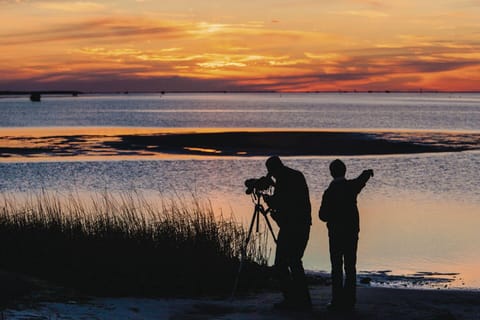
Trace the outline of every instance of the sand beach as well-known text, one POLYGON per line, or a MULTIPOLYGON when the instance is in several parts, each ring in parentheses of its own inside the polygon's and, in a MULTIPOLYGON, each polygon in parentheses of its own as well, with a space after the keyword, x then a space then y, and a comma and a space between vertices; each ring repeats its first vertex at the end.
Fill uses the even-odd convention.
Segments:
POLYGON ((258 319, 262 320, 279 319, 285 320, 294 319, 317 319, 334 320, 349 319, 353 320, 372 319, 412 320, 416 319, 439 320, 480 320, 480 291, 440 289, 431 290, 417 289, 400 289, 363 286, 358 288, 358 301, 356 309, 349 313, 334 313, 327 311, 326 306, 330 298, 330 286, 321 284, 310 285, 313 304, 313 310, 308 312, 278 311, 273 308, 273 304, 281 299, 281 293, 274 291, 269 291, 245 294, 232 299, 228 297, 166 298, 122 297, 118 298, 78 296, 69 291, 45 285, 15 274, 0 272, 0 281, 3 302, 0 311, 1 319, 100 319, 104 320, 133 319, 151 320, 156 319, 194 320, 201 319, 258 319))

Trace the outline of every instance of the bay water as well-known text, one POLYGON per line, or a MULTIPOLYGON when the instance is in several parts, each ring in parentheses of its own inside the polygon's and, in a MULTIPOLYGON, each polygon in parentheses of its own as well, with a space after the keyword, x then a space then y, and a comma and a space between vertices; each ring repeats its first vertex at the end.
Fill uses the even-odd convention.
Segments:
MULTIPOLYGON (((480 94, 454 93, 392 93, 246 94, 168 94, 90 95, 76 97, 44 97, 41 103, 33 103, 25 98, 0 98, 0 128, 5 132, 26 128, 46 129, 59 128, 85 128, 86 132, 101 128, 208 128, 303 129, 363 131, 480 132, 480 94)), ((361 227, 358 257, 358 270, 382 274, 448 277, 454 279, 447 287, 480 289, 480 177, 480 151, 423 154, 339 157, 347 164, 347 178, 354 178, 364 169, 374 168, 375 174, 359 197, 361 227)), ((265 175, 265 157, 210 157, 151 159, 134 158, 122 159, 114 157, 100 159, 65 160, 45 157, 29 161, 3 159, 0 163, 0 192, 27 194, 45 190, 65 194, 71 190, 82 192, 118 192, 136 190, 153 197, 160 197, 166 194, 197 195, 201 200, 210 201, 214 209, 242 223, 249 224, 253 211, 252 201, 245 193, 244 180, 265 175)), ((328 164, 337 157, 283 157, 285 164, 304 173, 310 189, 313 223, 310 239, 304 259, 305 269, 329 271, 328 239, 325 225, 317 217, 322 192, 330 182, 328 164)))

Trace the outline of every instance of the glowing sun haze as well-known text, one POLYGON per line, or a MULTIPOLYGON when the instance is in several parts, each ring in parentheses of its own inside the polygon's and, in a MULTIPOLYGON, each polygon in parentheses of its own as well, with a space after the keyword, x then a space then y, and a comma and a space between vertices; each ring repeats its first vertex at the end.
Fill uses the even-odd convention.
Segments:
POLYGON ((364 0, 261 0, 251 1, 223 0, 219 1, 173 0, 68 1, 56 0, 0 0, 0 90, 82 90, 87 91, 236 90, 281 90, 285 91, 326 90, 419 90, 471 91, 480 89, 480 1, 476 0, 398 0, 386 1, 364 0))

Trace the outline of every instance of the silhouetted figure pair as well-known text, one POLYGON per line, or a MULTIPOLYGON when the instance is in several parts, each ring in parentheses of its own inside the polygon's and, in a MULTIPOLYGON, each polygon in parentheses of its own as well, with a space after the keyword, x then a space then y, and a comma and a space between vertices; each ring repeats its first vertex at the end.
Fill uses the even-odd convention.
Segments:
POLYGON ((332 300, 328 307, 329 310, 344 311, 352 310, 356 302, 356 267, 357 249, 359 229, 359 212, 357 206, 357 196, 361 191, 367 182, 373 175, 373 169, 365 170, 355 179, 349 180, 345 179, 346 167, 342 161, 337 159, 330 164, 330 170, 333 180, 323 194, 321 206, 319 212, 319 218, 327 224, 329 239, 329 245, 331 265, 332 289, 332 300), (343 274, 343 268, 345 271, 345 280, 343 274))
MULTIPOLYGON (((267 159, 268 178, 275 178, 274 194, 272 196, 264 195, 264 199, 270 208, 274 210, 271 215, 279 227, 275 260, 275 269, 280 282, 284 300, 276 304, 275 308, 291 310, 306 310, 311 309, 311 301, 302 261, 303 255, 308 241, 311 224, 311 207, 308 188, 304 175, 300 172, 285 166, 277 155, 267 159)), ((350 180, 345 179, 346 167, 342 161, 337 159, 332 162, 329 167, 333 180, 323 194, 319 215, 320 219, 327 223, 331 264, 332 288, 332 300, 328 307, 329 310, 352 310, 356 302, 356 262, 359 227, 359 213, 357 205, 357 197, 368 181, 374 174, 372 169, 363 171, 357 178, 350 180), (346 272, 344 280, 343 268, 346 272)))
POLYGON ((311 207, 307 183, 302 173, 298 171, 285 166, 276 155, 267 160, 266 165, 268 172, 268 176, 275 179, 274 195, 270 196, 264 196, 265 201, 274 211, 272 217, 279 227, 274 267, 279 280, 284 299, 281 303, 274 304, 276 308, 290 310, 311 310, 311 300, 303 267, 302 259, 309 237, 311 222, 311 207))

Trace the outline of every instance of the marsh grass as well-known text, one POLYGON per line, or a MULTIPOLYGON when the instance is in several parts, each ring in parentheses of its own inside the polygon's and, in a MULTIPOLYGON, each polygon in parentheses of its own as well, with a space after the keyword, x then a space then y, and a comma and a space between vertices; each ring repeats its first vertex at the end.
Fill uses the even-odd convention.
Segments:
MULTIPOLYGON (((19 199, 13 195, 0 195, 0 268, 28 274, 92 294, 123 295, 192 295, 218 293, 228 293, 233 284, 246 235, 246 229, 231 218, 216 216, 210 204, 203 204, 194 197, 190 199, 173 198, 155 203, 148 201, 139 193, 133 192, 114 195, 107 192, 86 198, 75 193, 66 196, 45 192, 19 199)), ((246 264, 240 280, 240 289, 248 289, 254 286, 261 286, 266 280, 266 240, 264 237, 250 242, 246 252, 246 264)))

